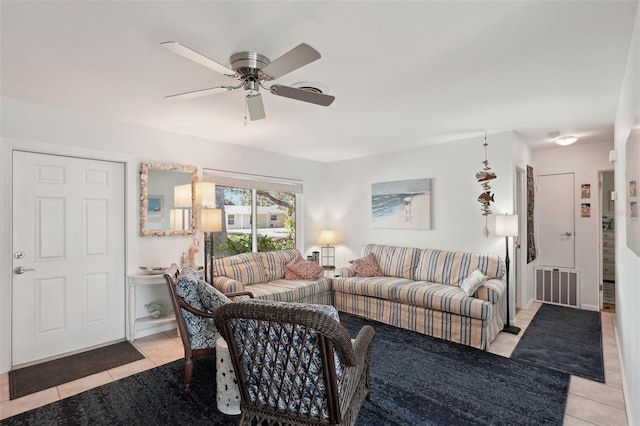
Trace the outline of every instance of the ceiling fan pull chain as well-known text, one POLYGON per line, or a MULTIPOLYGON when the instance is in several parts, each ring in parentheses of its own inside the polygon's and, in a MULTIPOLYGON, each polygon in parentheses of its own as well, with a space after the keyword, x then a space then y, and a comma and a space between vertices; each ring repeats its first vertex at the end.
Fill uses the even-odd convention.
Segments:
POLYGON ((244 126, 246 126, 248 125, 247 114, 247 105, 246 100, 245 98, 243 103, 244 105, 244 126))

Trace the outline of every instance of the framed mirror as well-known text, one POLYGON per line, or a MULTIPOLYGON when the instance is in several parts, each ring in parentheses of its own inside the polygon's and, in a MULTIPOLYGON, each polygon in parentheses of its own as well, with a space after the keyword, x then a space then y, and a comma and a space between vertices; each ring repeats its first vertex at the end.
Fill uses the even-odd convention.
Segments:
POLYGON ((142 162, 140 168, 140 236, 164 236, 187 235, 194 234, 198 226, 195 206, 195 183, 197 179, 197 167, 162 163, 142 162))

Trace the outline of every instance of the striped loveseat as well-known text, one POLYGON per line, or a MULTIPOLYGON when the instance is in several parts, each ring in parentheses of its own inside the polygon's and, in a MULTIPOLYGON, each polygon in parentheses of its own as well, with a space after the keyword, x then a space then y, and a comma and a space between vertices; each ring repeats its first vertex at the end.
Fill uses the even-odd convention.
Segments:
POLYGON ((213 259, 212 285, 224 294, 248 291, 257 299, 291 302, 332 305, 333 303, 331 279, 323 277, 314 280, 294 279, 285 279, 285 266, 301 254, 296 249, 254 253, 246 253, 213 259))
POLYGON ((370 244, 361 247, 361 256, 364 257, 372 253, 383 276, 357 277, 351 268, 342 268, 340 276, 333 279, 334 305, 340 311, 368 318, 388 324, 485 350, 503 328, 505 315, 503 306, 505 289, 504 277, 504 264, 498 255, 470 253, 370 244), (458 285, 477 268, 488 278, 472 296, 468 296, 458 285))

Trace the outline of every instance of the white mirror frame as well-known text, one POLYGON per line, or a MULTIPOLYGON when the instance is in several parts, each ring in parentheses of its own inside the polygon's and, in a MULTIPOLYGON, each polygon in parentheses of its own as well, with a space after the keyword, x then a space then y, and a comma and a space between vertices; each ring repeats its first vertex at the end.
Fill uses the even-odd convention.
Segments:
POLYGON ((197 168, 193 166, 188 166, 164 163, 146 162, 142 162, 140 168, 140 235, 144 237, 153 236, 168 236, 191 235, 195 233, 198 228, 198 217, 195 204, 195 184, 197 181, 197 168), (191 228, 184 230, 149 230, 147 223, 148 219, 147 215, 148 203, 148 185, 149 169, 183 172, 191 173, 191 195, 192 199, 191 220, 191 228))

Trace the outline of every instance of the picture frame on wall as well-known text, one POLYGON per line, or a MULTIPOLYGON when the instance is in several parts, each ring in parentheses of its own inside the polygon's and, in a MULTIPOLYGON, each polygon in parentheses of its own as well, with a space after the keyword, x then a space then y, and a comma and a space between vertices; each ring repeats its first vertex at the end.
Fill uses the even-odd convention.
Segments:
POLYGON ((431 195, 432 183, 430 178, 376 183, 372 183, 371 194, 371 215, 373 228, 400 229, 431 229, 430 213, 431 209, 431 195))
POLYGON ((164 207, 164 196, 160 195, 149 195, 148 198, 147 210, 147 214, 148 220, 156 221, 161 219, 163 215, 164 207))
POLYGON ((581 203, 581 217, 586 218, 590 217, 591 215, 591 207, 590 203, 581 203))
POLYGON ((628 184, 628 189, 629 199, 626 205, 626 214, 627 218, 626 229, 626 244, 629 249, 634 252, 636 256, 640 257, 640 222, 638 215, 637 183, 640 179, 640 127, 635 127, 630 130, 625 146, 626 176, 628 184))
POLYGON ((591 185, 589 184, 582 184, 581 187, 581 197, 582 199, 586 199, 590 198, 591 189, 591 185))

